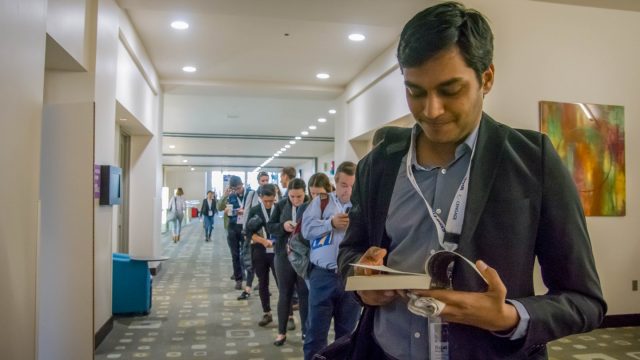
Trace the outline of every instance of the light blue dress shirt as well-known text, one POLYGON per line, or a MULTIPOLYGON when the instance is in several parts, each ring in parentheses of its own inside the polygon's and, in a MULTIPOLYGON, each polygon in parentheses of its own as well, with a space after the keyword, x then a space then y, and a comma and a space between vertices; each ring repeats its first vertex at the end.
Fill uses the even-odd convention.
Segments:
MULTIPOLYGON (((400 166, 393 191, 385 227, 391 241, 387 263, 389 267, 403 271, 425 273, 425 261, 429 255, 441 249, 434 224, 421 197, 417 195, 406 174, 406 154, 400 166)), ((404 300, 398 299, 388 305, 379 307, 374 320, 374 335, 378 343, 387 354, 398 359, 429 359, 428 328, 428 319, 410 313, 404 300)), ((416 162, 416 147, 411 148, 413 161, 412 168, 415 179, 425 198, 440 217, 446 221, 455 194, 466 173, 471 159, 472 147, 477 137, 478 127, 456 148, 454 160, 444 167, 422 167, 416 162)), ((505 336, 515 340, 525 335, 529 319, 529 315, 521 304, 515 301, 509 301, 515 305, 521 319, 515 330, 505 336)), ((412 134, 415 140, 421 129, 415 125, 412 134)))

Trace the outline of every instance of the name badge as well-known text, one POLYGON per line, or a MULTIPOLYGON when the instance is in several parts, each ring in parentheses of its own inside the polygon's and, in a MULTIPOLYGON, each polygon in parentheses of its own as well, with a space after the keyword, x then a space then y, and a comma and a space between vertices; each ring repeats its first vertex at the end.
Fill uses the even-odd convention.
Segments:
POLYGON ((429 329, 429 351, 431 360, 449 360, 448 329, 448 323, 444 321, 439 317, 428 317, 429 329))

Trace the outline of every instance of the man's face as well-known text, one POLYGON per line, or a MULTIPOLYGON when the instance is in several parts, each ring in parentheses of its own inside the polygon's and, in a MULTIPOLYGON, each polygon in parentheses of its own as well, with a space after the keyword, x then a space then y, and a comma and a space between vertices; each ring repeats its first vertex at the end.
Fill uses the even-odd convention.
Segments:
POLYGON ((303 189, 293 189, 288 191, 288 195, 289 199, 293 205, 294 206, 300 206, 304 202, 304 198, 305 194, 303 189))
POLYGON ((244 187, 243 184, 240 184, 236 186, 231 188, 237 195, 243 195, 244 191, 244 187))
POLYGON ((347 203, 350 199, 352 193, 353 185, 355 181, 355 175, 350 176, 344 173, 337 173, 335 178, 336 186, 336 195, 342 203, 347 203))
POLYGON ((261 196, 260 198, 266 209, 271 209, 275 201, 275 195, 273 196, 261 196))
POLYGON ((286 190, 287 184, 288 186, 289 179, 287 175, 283 173, 281 173, 280 176, 280 183, 286 190))
POLYGON ((462 142, 475 128, 481 117, 483 102, 483 96, 491 90, 493 82, 494 68, 492 64, 482 75, 482 84, 479 84, 475 72, 465 64, 457 46, 441 52, 428 61, 417 67, 403 69, 406 89, 406 99, 411 112, 429 141, 438 144, 447 144, 456 145, 462 142))
POLYGON ((269 177, 265 175, 263 176, 261 176, 258 181, 259 183, 259 185, 264 185, 269 183, 269 177))

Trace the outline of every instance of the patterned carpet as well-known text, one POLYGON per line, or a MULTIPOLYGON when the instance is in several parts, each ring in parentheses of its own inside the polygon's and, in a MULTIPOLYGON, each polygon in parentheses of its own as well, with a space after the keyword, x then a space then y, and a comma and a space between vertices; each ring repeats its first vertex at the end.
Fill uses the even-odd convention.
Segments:
MULTIPOLYGON (((153 304, 151 313, 144 317, 116 317, 114 323, 114 328, 96 351, 94 359, 204 359, 255 360, 302 359, 302 344, 298 313, 295 317, 297 330, 290 332, 286 344, 282 347, 275 347, 272 343, 277 333, 275 321, 263 329, 256 325, 263 315, 256 290, 248 300, 236 301, 239 291, 234 290, 234 282, 229 279, 231 272, 231 260, 221 219, 217 218, 213 242, 204 243, 202 225, 196 221, 184 227, 181 240, 177 245, 173 245, 169 232, 163 236, 164 253, 172 259, 164 263, 159 275, 153 279, 153 304)), ((548 347, 551 360, 575 359, 580 360, 615 360, 640 359, 640 328, 618 328, 614 329, 602 329, 586 334, 576 335, 550 343, 548 347)), ((278 295, 275 283, 271 281, 273 315, 276 320, 275 307, 278 295)))

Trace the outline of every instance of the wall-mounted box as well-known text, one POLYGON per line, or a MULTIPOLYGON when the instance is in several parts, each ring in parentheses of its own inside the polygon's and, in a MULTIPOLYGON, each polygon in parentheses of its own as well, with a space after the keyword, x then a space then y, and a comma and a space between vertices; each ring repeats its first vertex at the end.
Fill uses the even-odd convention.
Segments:
POLYGON ((118 167, 107 165, 102 165, 100 173, 100 205, 117 205, 121 204, 122 190, 121 191, 122 177, 122 169, 118 167))

